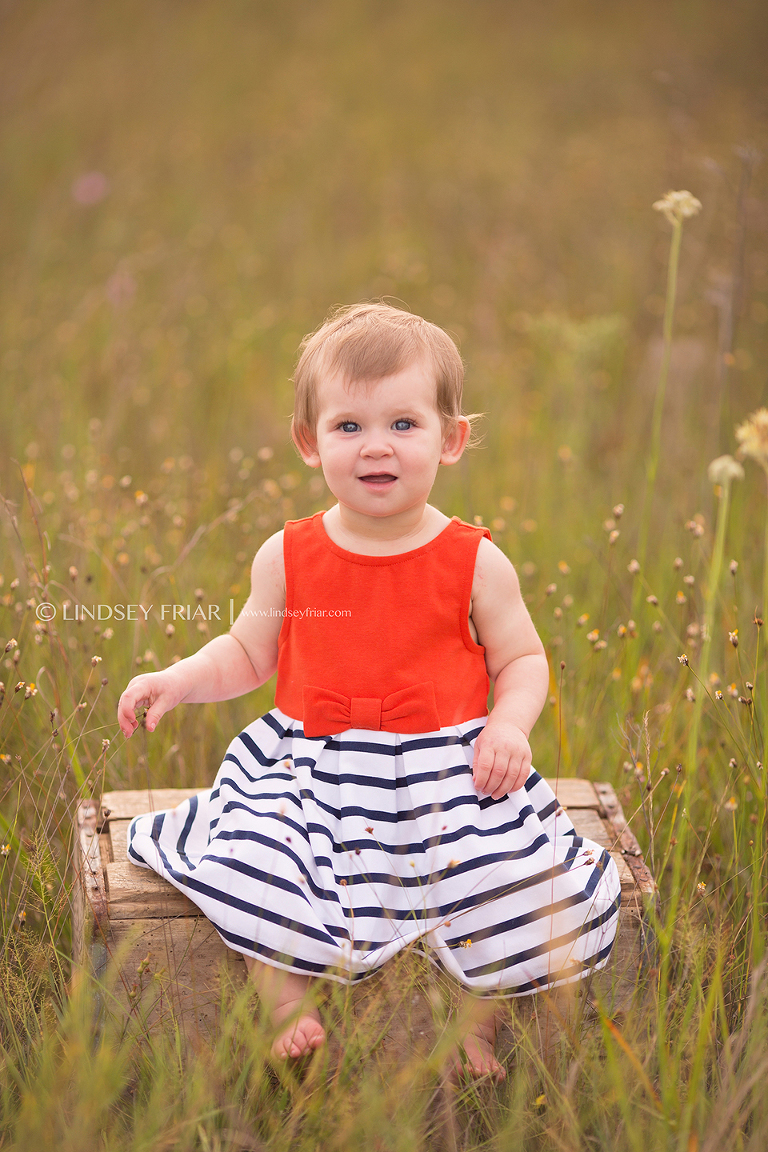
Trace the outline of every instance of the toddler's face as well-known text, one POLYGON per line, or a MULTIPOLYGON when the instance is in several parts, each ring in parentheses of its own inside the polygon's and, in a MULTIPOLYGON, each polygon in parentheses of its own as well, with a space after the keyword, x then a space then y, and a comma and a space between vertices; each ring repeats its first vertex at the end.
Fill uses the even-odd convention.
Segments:
POLYGON ((418 361, 395 374, 377 381, 347 385, 338 374, 321 380, 317 397, 318 418, 314 442, 300 449, 306 464, 322 467, 326 482, 339 504, 361 514, 379 517, 396 515, 427 502, 440 463, 453 463, 461 456, 469 430, 462 417, 455 428, 447 433, 436 405, 436 382, 432 368, 418 361))

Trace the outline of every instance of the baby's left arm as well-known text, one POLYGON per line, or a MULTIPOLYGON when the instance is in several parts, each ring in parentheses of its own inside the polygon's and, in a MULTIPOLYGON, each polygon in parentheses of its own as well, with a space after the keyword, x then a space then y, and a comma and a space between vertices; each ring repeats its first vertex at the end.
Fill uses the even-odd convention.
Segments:
POLYGON ((497 799, 523 786, 531 764, 531 754, 528 737, 547 697, 549 679, 548 666, 544 648, 522 598, 518 579, 512 564, 494 544, 484 537, 478 549, 472 593, 471 618, 476 630, 478 642, 485 647, 485 659, 489 676, 494 683, 494 705, 484 729, 477 739, 474 752, 473 777, 476 789, 497 799))

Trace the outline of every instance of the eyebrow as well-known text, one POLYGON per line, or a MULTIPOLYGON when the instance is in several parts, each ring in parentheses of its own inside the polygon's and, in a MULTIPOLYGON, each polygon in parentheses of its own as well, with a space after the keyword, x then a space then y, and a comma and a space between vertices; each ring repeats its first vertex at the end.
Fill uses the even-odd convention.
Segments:
MULTIPOLYGON (((339 410, 336 412, 331 412, 322 419, 329 424, 335 424, 348 421, 358 423, 360 418, 359 414, 355 414, 348 410, 339 410)), ((389 420, 408 419, 417 420, 423 418, 423 413, 416 409, 411 409, 403 408, 401 409, 393 409, 389 420)))

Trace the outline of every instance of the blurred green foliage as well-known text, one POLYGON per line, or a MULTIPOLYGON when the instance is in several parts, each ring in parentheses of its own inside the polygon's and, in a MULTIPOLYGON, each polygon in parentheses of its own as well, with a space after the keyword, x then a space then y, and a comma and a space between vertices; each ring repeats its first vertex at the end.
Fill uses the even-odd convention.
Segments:
MULTIPOLYGON (((552 699, 533 736, 538 768, 612 780, 662 886, 662 915, 671 894, 681 910, 666 945, 675 991, 637 1009, 625 1032, 634 1047, 588 1039, 559 1079, 522 1059, 503 1111, 490 1111, 483 1147, 581 1148, 582 1129, 598 1147, 764 1148, 765 1112, 748 1071, 764 1067, 765 987, 754 964, 765 945, 765 659, 754 617, 761 598, 765 505, 762 471, 747 461, 745 482, 734 485, 725 556, 739 563, 710 587, 715 499, 705 474, 711 457, 734 450, 733 425, 768 399, 768 209, 766 147, 768 21, 763 0, 550 0, 197 0, 5 2, 0 9, 0 163, 2 167, 0 322, 0 680, 0 798, 2 965, 0 1128, 37 1140, 70 1109, 106 1147, 149 1147, 171 1102, 181 1118, 162 1146, 239 1147, 221 1135, 231 1082, 277 1147, 289 1096, 268 1086, 259 1049, 253 1092, 220 1043, 220 1079, 187 1080, 159 1048, 99 1061, 91 1086, 69 1075, 89 1041, 77 1001, 56 1021, 68 953, 67 867, 74 809, 80 795, 106 787, 206 785, 236 729, 272 703, 270 685, 246 699, 174 712, 153 735, 116 740, 115 699, 135 669, 161 667, 224 628, 245 597, 252 553, 284 520, 328 505, 323 479, 307 474, 290 445, 291 375, 299 340, 336 304, 380 296, 426 315, 456 335, 468 364, 466 409, 484 412, 483 446, 439 478, 434 501, 448 513, 483 518, 514 562, 552 664, 552 699), (669 188, 689 188, 705 207, 684 229, 674 341, 646 571, 633 570, 660 346, 670 227, 650 206, 669 188), (76 607, 153 603, 147 621, 71 620, 76 607), (162 618, 161 604, 221 606, 220 622, 162 618), (638 1058, 663 1090, 665 1112, 632 1091, 638 1058), (706 612, 714 621, 707 685, 695 680, 706 612), (706 692, 696 763, 686 762, 694 698, 706 692), (673 888, 669 864, 679 834, 690 845, 673 888), (35 616, 42 600, 58 610, 49 626, 35 616), (673 1039, 667 1059, 655 1045, 663 1028, 673 1039)), ((336 1148, 368 1136, 376 1108, 335 1129, 336 1148)), ((417 1147, 417 1121, 413 1134, 385 1133, 377 1147, 417 1147)), ((392 1106, 370 1083, 364 1089, 389 1116, 392 1106)))

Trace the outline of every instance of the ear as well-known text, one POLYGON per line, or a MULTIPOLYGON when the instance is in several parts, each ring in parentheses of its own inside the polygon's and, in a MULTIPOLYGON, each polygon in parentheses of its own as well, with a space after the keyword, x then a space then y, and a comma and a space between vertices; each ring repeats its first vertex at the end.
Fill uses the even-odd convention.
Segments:
POLYGON ((291 428, 291 435, 294 443, 304 463, 313 468, 319 467, 321 462, 317 448, 317 443, 314 434, 307 429, 298 427, 292 419, 291 428))
POLYGON ((466 417, 460 416, 454 422, 450 430, 443 437, 443 447, 440 459, 441 464, 448 465, 456 463, 461 457, 470 437, 471 427, 466 417))

